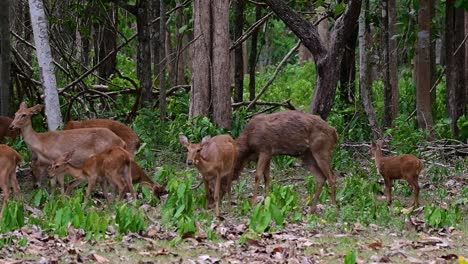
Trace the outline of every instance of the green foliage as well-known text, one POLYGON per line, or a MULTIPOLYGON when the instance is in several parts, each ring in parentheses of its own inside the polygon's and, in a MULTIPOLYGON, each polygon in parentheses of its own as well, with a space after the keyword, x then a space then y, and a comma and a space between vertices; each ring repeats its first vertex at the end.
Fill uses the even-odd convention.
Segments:
POLYGON ((424 218, 427 226, 439 228, 444 227, 454 226, 461 217, 462 213, 458 205, 451 205, 447 208, 443 208, 438 206, 434 204, 427 204, 424 209, 424 218))
POLYGON ((24 211, 23 204, 20 202, 12 201, 8 201, 4 211, 3 217, 1 218, 0 219, 0 233, 5 233, 12 230, 19 229, 24 226, 24 211))
POLYGON ((356 253, 353 251, 348 251, 346 255, 345 254, 344 263, 347 264, 355 264, 356 262, 356 253))
POLYGON ((462 141, 466 141, 468 138, 468 119, 467 115, 463 115, 458 119, 457 124, 458 127, 460 132, 460 138, 458 138, 462 141))
POLYGON ((116 216, 115 221, 118 227, 119 233, 124 234, 128 232, 139 232, 146 229, 146 223, 145 219, 144 214, 141 210, 133 208, 125 203, 116 205, 116 216))

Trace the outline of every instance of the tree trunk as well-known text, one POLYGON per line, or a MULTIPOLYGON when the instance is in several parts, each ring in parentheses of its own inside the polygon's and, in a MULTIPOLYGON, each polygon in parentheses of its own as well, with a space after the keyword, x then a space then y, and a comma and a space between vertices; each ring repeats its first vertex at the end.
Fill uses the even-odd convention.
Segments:
MULTIPOLYGON (((253 101, 255 97, 256 83, 256 70, 257 58, 258 40, 259 30, 257 29, 252 33, 251 42, 251 49, 249 57, 249 101, 253 101)), ((255 8, 255 21, 259 21, 261 19, 262 15, 262 9, 258 4, 255 8)))
MULTIPOLYGON (((464 64, 465 70, 465 79, 464 77, 465 82, 465 86, 467 86, 468 84, 468 41, 466 41, 465 44, 465 60, 464 64)), ((465 30, 464 28, 465 36, 467 36, 468 34, 468 11, 465 11, 464 16, 464 22, 465 30)), ((465 114, 468 118, 468 107, 466 107, 466 105, 468 102, 468 88, 466 89, 465 90, 465 98, 464 96, 465 103, 464 101, 465 107, 465 114)))
POLYGON ((396 0, 388 0, 388 31, 389 35, 388 44, 389 59, 388 61, 389 75, 389 80, 391 88, 392 98, 392 121, 397 117, 399 110, 399 98, 398 75, 398 60, 397 39, 395 36, 397 35, 396 28, 397 18, 396 20, 397 13, 396 0))
POLYGON ((211 92, 213 104, 213 120, 219 127, 226 128, 231 128, 232 112, 230 95, 229 62, 229 47, 230 43, 229 39, 229 0, 218 0, 216 1, 212 1, 212 18, 215 23, 212 23, 212 42, 213 44, 212 49, 213 75, 211 88, 211 92))
POLYGON ((33 27, 33 33, 41 79, 44 90, 45 112, 47 118, 47 122, 49 130, 55 130, 62 124, 62 120, 56 80, 51 50, 49 42, 47 19, 44 12, 44 8, 42 0, 29 0, 29 4, 31 17, 31 23, 33 27))
MULTIPOLYGON (((118 14, 117 9, 114 5, 110 5, 102 6, 98 4, 95 9, 98 12, 100 19, 99 23, 94 23, 95 33, 95 37, 96 43, 95 50, 97 54, 97 58, 96 63, 98 63, 102 60, 117 47, 117 32, 115 27, 117 22, 117 16, 118 14)), ((117 59, 117 53, 112 53, 111 57, 106 60, 97 70, 99 76, 104 79, 107 79, 114 73, 116 65, 117 59)))
POLYGON ((431 49, 430 40, 430 0, 420 0, 420 8, 418 12, 418 24, 419 26, 417 48, 417 92, 417 118, 419 127, 428 130, 429 133, 432 134, 433 123, 432 118, 430 100, 430 84, 431 80, 430 69, 430 47, 431 49))
MULTIPOLYGON (((185 84, 185 79, 184 72, 186 60, 186 51, 182 51, 182 50, 187 42, 186 32, 180 32, 181 28, 183 27, 183 23, 186 23, 185 16, 183 12, 183 8, 179 8, 176 12, 175 22, 176 24, 175 36, 176 42, 176 47, 175 72, 176 70, 174 85, 178 85, 185 84)), ((176 0, 176 6, 181 5, 181 0, 176 0)))
POLYGON ((192 66, 192 81, 190 107, 190 116, 208 116, 209 114, 210 95, 211 67, 210 57, 211 45, 211 34, 210 30, 211 22, 211 9, 210 0, 193 0, 194 35, 193 51, 192 66))
MULTIPOLYGON (((431 71, 430 69, 431 77, 431 89, 434 84, 436 80, 436 58, 437 60, 436 51, 436 42, 434 38, 433 40, 433 35, 431 32, 430 41, 431 45, 430 52, 430 65, 431 71)), ((432 21, 436 14, 435 11, 435 0, 430 0, 430 20, 432 21)), ((435 105, 436 99, 436 89, 434 89, 430 92, 431 104, 431 108, 435 105)), ((442 32, 440 32, 440 35, 442 35, 442 32)))
POLYGON ((9 116, 10 96, 10 37, 9 6, 9 0, 5 1, 1 1, 0 4, 0 115, 5 116, 9 116))
POLYGON ((352 29, 353 33, 351 37, 346 44, 346 46, 341 63, 340 76, 340 85, 341 91, 340 93, 342 101, 348 104, 352 104, 354 101, 354 91, 355 87, 354 84, 356 72, 355 61, 355 57, 356 43, 358 35, 358 25, 352 29))
POLYGON ((349 0, 345 10, 341 16, 337 19, 331 33, 330 48, 328 49, 324 46, 321 40, 316 27, 290 8, 288 5, 281 0, 266 0, 266 2, 275 13, 298 37, 306 47, 310 50, 314 57, 316 68, 317 77, 310 109, 311 113, 320 115, 324 119, 326 119, 333 105, 333 99, 336 92, 336 87, 339 77, 339 69, 346 42, 348 41, 352 34, 352 27, 356 24, 361 8, 361 0, 349 0))
POLYGON ((369 24, 366 18, 368 12, 369 6, 369 0, 365 0, 359 20, 359 55, 360 63, 359 61, 360 69, 359 73, 360 83, 360 90, 364 108, 366 113, 368 117, 369 124, 372 131, 373 137, 375 140, 381 138, 382 132, 378 124, 375 112, 372 103, 371 93, 372 85, 372 75, 370 71, 369 51, 371 47, 370 42, 370 29, 369 24))
MULTIPOLYGON (((157 20, 156 22, 152 24, 152 49, 153 69, 154 75, 156 80, 159 80, 160 66, 161 61, 159 51, 161 47, 160 40, 160 20, 157 20)), ((152 0, 152 20, 153 20, 160 17, 160 0, 152 0)))
POLYGON ((382 18, 381 46, 383 57, 383 72, 384 94, 384 125, 387 127, 391 127, 394 119, 396 115, 393 96, 394 92, 393 93, 394 88, 391 81, 390 62, 390 23, 388 13, 389 15, 389 0, 384 0, 381 2, 382 8, 382 18))
MULTIPOLYGON (((242 51, 243 45, 238 45, 234 51, 234 86, 235 94, 234 98, 234 102, 239 102, 243 101, 243 90, 244 70, 243 49, 242 51)), ((244 0, 236 0, 235 3, 234 26, 234 39, 236 40, 241 37, 243 32, 244 18, 244 0)))
POLYGON ((151 104, 152 100, 152 93, 151 70, 151 49, 150 36, 149 15, 150 5, 149 0, 137 0, 136 5, 136 9, 137 33, 138 44, 137 57, 137 75, 140 82, 140 85, 142 104, 145 105, 151 104))
MULTIPOLYGON (((166 83, 165 72, 165 68, 163 65, 158 69, 160 70, 159 74, 160 82, 159 105, 160 114, 160 118, 163 122, 166 117, 166 83)), ((160 43, 166 43, 166 38, 165 40, 166 34, 164 33, 166 30, 166 9, 165 5, 164 0, 160 1, 160 27, 159 32, 161 32, 160 37, 160 43)), ((166 64, 169 63, 166 56, 165 52, 165 48, 159 48, 159 56, 161 60, 166 62, 166 64)))

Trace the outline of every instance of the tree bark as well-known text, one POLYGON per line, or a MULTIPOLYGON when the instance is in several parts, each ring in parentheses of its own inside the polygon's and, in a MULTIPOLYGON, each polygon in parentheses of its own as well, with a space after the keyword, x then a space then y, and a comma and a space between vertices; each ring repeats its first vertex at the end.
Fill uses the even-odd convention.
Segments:
MULTIPOLYGON (((430 65, 431 71, 430 69, 431 77, 431 89, 434 84, 436 80, 436 56, 436 42, 434 38, 433 40, 433 35, 431 32, 430 41, 431 45, 430 52, 430 65)), ((430 0, 430 20, 432 21, 436 14, 435 11, 435 0, 430 0)), ((435 106, 436 98, 436 89, 434 89, 430 92, 431 104, 431 109, 434 104, 435 106)), ((442 35, 442 31, 438 34, 442 35)))
POLYGON ((266 2, 275 13, 298 37, 308 49, 312 52, 316 66, 317 77, 310 109, 311 113, 320 115, 324 119, 326 119, 333 105, 333 99, 336 92, 336 87, 339 77, 339 68, 344 50, 345 44, 351 36, 352 32, 351 28, 356 24, 361 8, 361 0, 349 0, 346 8, 344 12, 336 21, 331 33, 330 48, 328 49, 324 46, 321 40, 316 27, 294 11, 285 3, 281 0, 266 0, 266 2))
MULTIPOLYGON (((465 79, 465 86, 467 86, 468 84, 468 41, 466 41, 465 44, 465 60, 464 64, 465 70, 465 76, 464 81, 465 79)), ((467 36, 468 34, 468 11, 465 11, 464 16, 465 36, 467 36)), ((466 107, 466 105, 468 102, 468 88, 466 88, 465 91, 465 98, 464 96, 465 104, 465 115, 467 115, 468 117, 468 107, 466 107)))
POLYGON ((9 6, 9 0, 5 1, 1 1, 0 4, 0 115, 5 116, 9 116, 10 96, 10 63, 11 65, 10 56, 10 35, 9 6))
POLYGON ((355 53, 358 34, 358 25, 352 28, 353 33, 349 40, 347 41, 345 50, 343 54, 343 58, 341 62, 340 77, 340 81, 339 79, 341 91, 340 93, 342 101, 348 104, 352 104, 354 101, 354 91, 355 87, 354 85, 356 72, 355 61, 355 53))
POLYGON ((361 13, 359 20, 359 55, 360 63, 359 61, 360 69, 359 73, 360 83, 360 90, 364 108, 367 115, 370 127, 372 131, 373 136, 374 140, 382 138, 382 132, 378 124, 375 112, 372 103, 371 93, 372 85, 372 75, 370 71, 369 51, 371 47, 370 42, 370 29, 368 20, 366 18, 369 8, 369 0, 365 0, 361 13))
POLYGON ((152 100, 152 93, 151 70, 151 49, 150 36, 149 15, 150 5, 149 0, 137 0, 136 5, 136 9, 137 33, 138 44, 137 57, 137 75, 140 82, 141 97, 141 101, 143 105, 151 104, 152 100))
MULTIPOLYGON (((258 42, 258 38, 259 32, 256 28, 252 34, 251 41, 251 49, 249 57, 249 101, 253 101, 255 97, 256 83, 256 72, 257 56, 258 42)), ((262 9, 258 4, 255 8, 255 21, 259 21, 262 17, 262 9)))
MULTIPOLYGON (((159 51, 161 47, 160 40, 160 20, 158 20, 152 24, 152 51, 153 69, 154 75, 156 80, 159 80, 160 66, 161 61, 159 51)), ((160 0, 152 0, 152 20, 154 20, 160 17, 160 0)))
POLYGON ((213 42, 212 51, 213 74, 211 90, 213 105, 213 120, 219 127, 226 128, 230 128, 232 120, 232 112, 230 95, 229 62, 229 48, 230 44, 229 37, 229 0, 219 0, 215 1, 212 1, 212 12, 213 16, 212 31, 213 42))
POLYGON ((428 130, 431 135, 432 133, 433 124, 430 101, 431 76, 430 71, 430 36, 431 32, 430 27, 430 0, 420 0, 420 8, 418 12, 418 21, 419 29, 418 33, 417 52, 418 61, 417 66, 417 114, 418 124, 420 128, 428 130))
POLYGON ((211 47, 211 34, 210 30, 211 24, 211 9, 210 0, 193 0, 194 34, 193 52, 192 65, 192 82, 190 106, 190 116, 208 116, 209 114, 210 95, 211 69, 210 51, 211 47))
POLYGON ((397 39, 395 36, 397 35, 396 28, 397 18, 396 20, 397 14, 396 0, 388 0, 388 29, 389 37, 388 41, 389 57, 388 64, 390 74, 389 79, 391 87, 392 99, 392 114, 393 112, 392 121, 397 117, 399 110, 399 98, 398 75, 398 60, 397 39))
POLYGON ((33 28, 33 32, 40 74, 41 76, 41 81, 44 88, 45 113, 47 118, 47 122, 49 130, 55 130, 62 124, 62 120, 58 95, 57 86, 49 40, 48 29, 48 23, 47 18, 45 15, 44 8, 42 0, 29 0, 30 13, 31 17, 31 23, 33 28))
MULTIPOLYGON (((166 117, 166 87, 165 68, 163 64, 159 69, 160 88, 159 99, 159 104, 160 118, 163 122, 166 117)), ((161 33, 159 43, 166 43, 166 33, 165 35, 166 27, 166 9, 165 5, 164 0, 160 0, 160 27, 159 32, 161 33)), ((166 64, 168 63, 165 52, 165 48, 159 48, 159 56, 161 60, 166 62, 166 64)))
MULTIPOLYGON (((244 67, 243 62, 244 64, 243 53, 243 45, 238 45, 234 51, 234 86, 235 94, 234 98, 234 102, 239 102, 243 101, 243 91, 244 71, 244 67)), ((236 0, 235 3, 234 26, 234 38, 235 40, 239 39, 242 35, 243 31, 244 19, 244 0, 236 0)))
MULTIPOLYGON (((94 24, 95 34, 95 50, 97 54, 96 64, 103 60, 103 59, 117 47, 117 32, 115 26, 117 22, 117 14, 118 16, 117 8, 113 5, 107 5, 103 7, 99 3, 95 8, 99 14, 100 20, 99 22, 94 24)), ((111 57, 106 60, 97 70, 99 76, 104 79, 108 79, 115 71, 117 59, 117 53, 112 53, 111 57)))

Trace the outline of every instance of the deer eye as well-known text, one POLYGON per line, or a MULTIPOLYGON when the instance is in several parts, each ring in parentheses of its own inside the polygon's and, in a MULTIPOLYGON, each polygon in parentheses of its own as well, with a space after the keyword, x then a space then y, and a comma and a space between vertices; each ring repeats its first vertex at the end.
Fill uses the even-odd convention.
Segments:
POLYGON ((201 151, 201 149, 197 149, 197 153, 200 153, 201 151))

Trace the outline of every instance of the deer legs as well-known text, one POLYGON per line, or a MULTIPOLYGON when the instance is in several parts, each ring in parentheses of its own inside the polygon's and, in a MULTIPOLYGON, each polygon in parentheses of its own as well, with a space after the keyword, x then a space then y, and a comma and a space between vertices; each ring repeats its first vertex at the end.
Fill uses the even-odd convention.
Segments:
POLYGON ((251 202, 253 206, 256 202, 256 201, 258 190, 259 185, 262 178, 264 178, 265 186, 265 196, 269 188, 270 181, 270 167, 271 155, 264 153, 260 153, 258 159, 256 173, 255 184, 252 198, 251 202))

